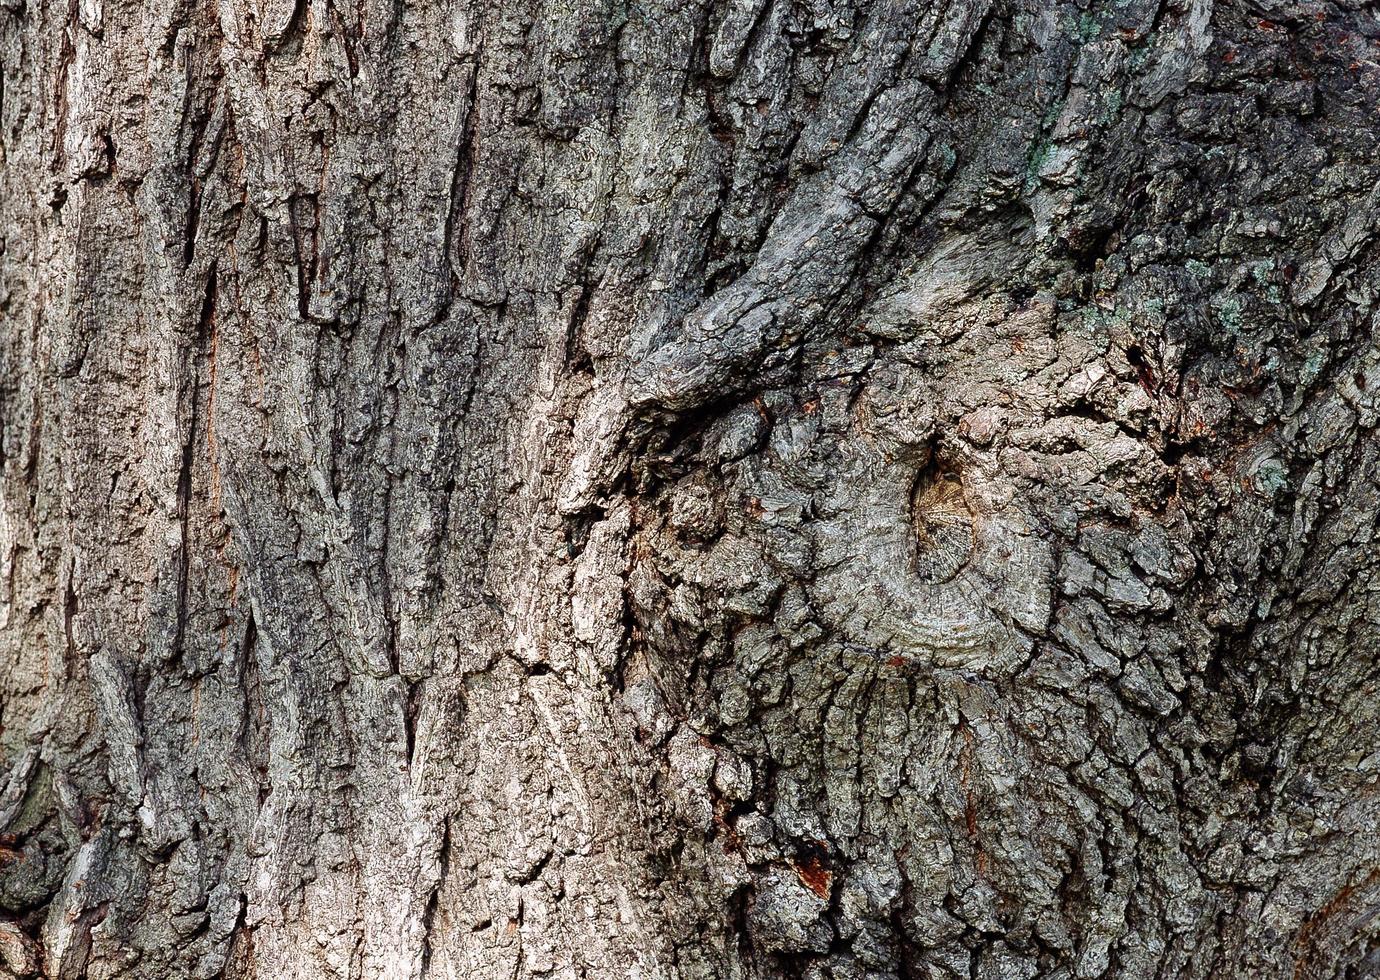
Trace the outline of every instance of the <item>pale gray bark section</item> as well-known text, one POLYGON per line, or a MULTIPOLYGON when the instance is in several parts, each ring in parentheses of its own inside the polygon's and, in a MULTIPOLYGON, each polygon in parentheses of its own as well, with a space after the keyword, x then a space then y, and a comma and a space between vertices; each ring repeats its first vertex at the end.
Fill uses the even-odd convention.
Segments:
POLYGON ((659 980, 1380 976, 1380 610, 1377 290, 1380 286, 1380 23, 1362 3, 1279 0, 727 0, 649 3, 0 0, 0 976, 24 978, 655 978, 659 980))

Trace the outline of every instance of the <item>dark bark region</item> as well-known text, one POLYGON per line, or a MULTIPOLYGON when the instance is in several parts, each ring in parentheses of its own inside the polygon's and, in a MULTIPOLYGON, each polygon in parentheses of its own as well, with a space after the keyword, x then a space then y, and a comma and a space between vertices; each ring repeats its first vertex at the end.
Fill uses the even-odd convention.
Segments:
POLYGON ((708 3, 443 2, 0 0, 0 975, 20 977, 1072 978, 1380 976, 1380 885, 1376 442, 1380 27, 1369 5, 1326 1, 731 0, 708 3))

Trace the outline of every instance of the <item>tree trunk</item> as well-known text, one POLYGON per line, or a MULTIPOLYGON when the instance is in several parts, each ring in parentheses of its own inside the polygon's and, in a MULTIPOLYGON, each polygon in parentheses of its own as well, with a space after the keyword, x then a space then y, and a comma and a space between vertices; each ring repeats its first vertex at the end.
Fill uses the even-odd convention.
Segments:
POLYGON ((1380 22, 1355 0, 742 0, 621 2, 240 0, 0 0, 0 754, 0 976, 30 978, 641 978, 645 980, 1380 977, 1380 555, 1371 548, 1380 508, 1380 356, 1373 339, 1380 274, 1380 22))

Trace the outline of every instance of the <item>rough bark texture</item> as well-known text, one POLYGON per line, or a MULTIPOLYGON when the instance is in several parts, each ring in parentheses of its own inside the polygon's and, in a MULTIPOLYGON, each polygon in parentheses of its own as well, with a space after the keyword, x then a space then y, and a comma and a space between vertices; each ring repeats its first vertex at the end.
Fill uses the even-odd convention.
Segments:
POLYGON ((590 0, 357 0, 0 0, 0 750, 0 975, 27 978, 1071 978, 1380 977, 1380 555, 1371 549, 1380 507, 1379 356, 1372 334, 1380 272, 1380 23, 1356 0, 590 0))

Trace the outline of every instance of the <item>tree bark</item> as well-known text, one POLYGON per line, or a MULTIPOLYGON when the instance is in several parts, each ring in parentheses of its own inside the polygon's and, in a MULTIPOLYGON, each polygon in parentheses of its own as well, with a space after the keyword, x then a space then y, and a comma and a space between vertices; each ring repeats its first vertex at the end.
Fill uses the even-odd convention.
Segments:
POLYGON ((653 978, 657 980, 1380 977, 1380 608, 1377 290, 1380 286, 1380 22, 1356 0, 654 0, 648 3, 0 0, 0 976, 23 978, 653 978))

